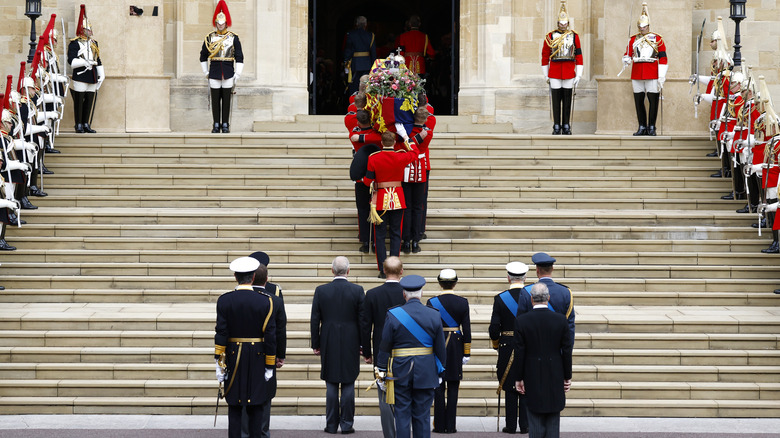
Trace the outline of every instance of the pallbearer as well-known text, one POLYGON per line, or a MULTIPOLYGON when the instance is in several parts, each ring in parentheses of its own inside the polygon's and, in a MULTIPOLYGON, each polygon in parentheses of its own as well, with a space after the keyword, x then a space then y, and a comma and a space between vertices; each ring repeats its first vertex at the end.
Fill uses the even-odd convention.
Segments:
POLYGON ((661 93, 668 69, 666 47, 661 35, 650 32, 650 22, 646 1, 642 6, 642 12, 637 24, 639 33, 631 37, 623 57, 624 66, 632 65, 631 77, 639 129, 633 134, 637 136, 646 135, 656 136, 656 123, 661 93), (649 103, 649 112, 645 108, 645 95, 649 103))
POLYGON ((231 31, 227 30, 232 24, 231 18, 227 5, 224 0, 220 0, 216 8, 213 19, 213 25, 217 28, 206 36, 200 54, 200 60, 203 73, 208 78, 211 95, 211 102, 213 122, 212 133, 229 133, 231 98, 236 82, 242 74, 244 58, 239 37, 231 31))
POLYGON ((562 0, 556 29, 546 35, 542 50, 542 67, 544 76, 549 82, 554 123, 552 135, 571 135, 570 117, 573 103, 573 90, 581 79, 584 70, 582 52, 578 34, 570 29, 570 22, 566 7, 566 1, 562 0))

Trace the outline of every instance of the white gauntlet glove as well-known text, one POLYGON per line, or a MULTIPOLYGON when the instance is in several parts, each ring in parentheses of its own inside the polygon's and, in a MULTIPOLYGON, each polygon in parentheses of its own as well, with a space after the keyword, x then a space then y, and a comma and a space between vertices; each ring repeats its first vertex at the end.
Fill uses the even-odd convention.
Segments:
POLYGON ((273 376, 273 373, 274 369, 272 368, 266 368, 264 377, 265 379, 265 381, 269 381, 273 376))
POLYGON ((386 385, 384 381, 380 379, 377 379, 376 381, 378 388, 384 392, 386 392, 386 385))
POLYGON ((622 61, 623 63, 626 67, 630 65, 632 61, 632 59, 630 56, 626 55, 627 56, 623 56, 622 61))
POLYGON ((28 164, 27 163, 23 163, 15 160, 9 160, 6 165, 6 169, 9 170, 21 170, 26 172, 30 169, 28 164))
POLYGON ((215 359, 216 371, 216 375, 217 381, 221 383, 225 381, 225 371, 220 365, 218 359, 215 359))
POLYGON ((203 61, 205 62, 201 62, 202 71, 204 75, 208 78, 209 75, 208 66, 207 62, 203 61))
POLYGON ((462 358, 462 364, 465 365, 470 361, 470 356, 466 356, 462 358))
POLYGON ((84 67, 88 70, 91 70, 93 66, 97 64, 96 61, 89 61, 85 59, 81 58, 75 58, 71 63, 71 67, 74 69, 84 67))
POLYGON ((0 199, 0 208, 6 208, 14 210, 18 210, 20 208, 18 202, 14 200, 0 199))
POLYGON ((105 78, 104 66, 101 65, 96 67, 97 72, 98 76, 96 87, 97 90, 99 90, 103 82, 104 82, 105 78))

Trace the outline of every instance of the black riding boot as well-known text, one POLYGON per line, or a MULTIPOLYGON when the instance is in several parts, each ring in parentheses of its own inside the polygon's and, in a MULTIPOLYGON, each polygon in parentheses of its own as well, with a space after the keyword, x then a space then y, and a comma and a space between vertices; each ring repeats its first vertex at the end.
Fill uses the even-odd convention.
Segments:
POLYGON ((644 92, 640 93, 634 93, 635 107, 639 127, 638 131, 633 134, 635 136, 642 136, 647 134, 647 116, 645 107, 644 103, 645 97, 645 93, 644 92))
POLYGON ((229 133, 229 126, 231 107, 231 98, 232 88, 221 88, 222 106, 222 123, 221 127, 222 129, 222 133, 229 133))
POLYGON ((563 100, 563 96, 562 89, 550 89, 551 93, 552 109, 554 125, 552 135, 561 135, 561 105, 563 100))
POLYGON ((570 88, 562 88, 561 90, 563 95, 562 110, 562 133, 565 135, 572 135, 570 121, 572 106, 572 98, 573 90, 570 88))
POLYGON ((649 104, 648 125, 647 131, 647 135, 652 136, 656 136, 656 122, 658 113, 660 98, 660 93, 647 93, 648 100, 649 104))
POLYGON ((221 110, 221 88, 211 88, 211 104, 212 110, 213 126, 212 133, 219 133, 221 124, 220 118, 221 110))
POLYGON ((84 93, 73 90, 71 90, 72 94, 72 98, 74 106, 74 128, 77 133, 84 133, 82 121, 83 108, 84 98, 84 93))
POLYGON ((94 92, 84 92, 84 101, 82 117, 82 123, 84 132, 89 133, 95 133, 97 132, 90 127, 90 118, 93 112, 93 107, 95 103, 96 93, 94 92))
POLYGON ((6 224, 3 223, 1 228, 3 229, 0 232, 0 250, 8 251, 12 251, 16 250, 16 247, 14 247, 8 244, 4 239, 6 230, 6 224))

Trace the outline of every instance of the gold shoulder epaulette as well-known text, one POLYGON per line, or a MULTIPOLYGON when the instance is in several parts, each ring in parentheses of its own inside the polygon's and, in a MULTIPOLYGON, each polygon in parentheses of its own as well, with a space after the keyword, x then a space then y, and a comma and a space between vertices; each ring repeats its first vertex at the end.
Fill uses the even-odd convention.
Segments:
POLYGON ((374 152, 369 155, 369 157, 379 153, 383 151, 381 150, 374 152))

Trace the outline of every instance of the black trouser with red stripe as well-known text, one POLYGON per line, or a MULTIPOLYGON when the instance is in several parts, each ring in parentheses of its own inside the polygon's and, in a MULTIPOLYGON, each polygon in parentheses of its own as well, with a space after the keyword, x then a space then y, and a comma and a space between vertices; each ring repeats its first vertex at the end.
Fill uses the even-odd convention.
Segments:
POLYGON ((381 224, 374 224, 374 235, 377 263, 379 272, 383 272, 383 263, 387 256, 386 252, 385 239, 389 232, 390 240, 390 256, 400 256, 400 251, 404 209, 377 211, 383 221, 381 224))
POLYGON ((425 197, 426 183, 411 183, 403 182, 402 187, 404 192, 404 196, 407 207, 404 212, 402 239, 404 242, 420 240, 423 232, 423 214, 425 197))

